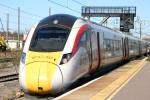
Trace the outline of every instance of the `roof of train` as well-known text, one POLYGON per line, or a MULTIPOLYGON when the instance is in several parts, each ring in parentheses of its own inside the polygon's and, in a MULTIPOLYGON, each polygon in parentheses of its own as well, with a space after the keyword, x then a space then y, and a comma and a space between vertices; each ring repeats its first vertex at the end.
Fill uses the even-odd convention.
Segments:
POLYGON ((40 24, 39 22, 38 27, 50 26, 48 27, 52 26, 55 27, 53 26, 58 26, 59 25, 61 27, 67 28, 71 29, 74 23, 77 19, 77 17, 71 15, 65 14, 54 14, 56 15, 52 15, 47 17, 40 21, 40 24))
POLYGON ((83 20, 94 25, 99 26, 102 28, 103 28, 110 32, 110 31, 116 33, 120 33, 117 35, 122 35, 127 37, 133 39, 141 41, 145 41, 146 43, 146 41, 136 37, 129 35, 125 32, 119 31, 120 30, 115 30, 105 26, 102 26, 101 24, 94 22, 81 18, 83 20))
POLYGON ((73 15, 63 14, 54 14, 56 15, 52 15, 47 17, 40 21, 40 24, 39 22, 38 27, 44 27, 45 25, 50 26, 54 26, 58 25, 62 27, 71 29, 73 25, 77 19, 80 19, 88 23, 96 26, 99 27, 104 28, 102 29, 109 31, 107 32, 112 32, 119 35, 125 36, 129 38, 139 40, 144 41, 146 40, 142 40, 138 38, 134 37, 130 35, 128 35, 124 32, 118 31, 120 30, 115 30, 101 25, 95 22, 90 21, 79 17, 71 16, 73 15))

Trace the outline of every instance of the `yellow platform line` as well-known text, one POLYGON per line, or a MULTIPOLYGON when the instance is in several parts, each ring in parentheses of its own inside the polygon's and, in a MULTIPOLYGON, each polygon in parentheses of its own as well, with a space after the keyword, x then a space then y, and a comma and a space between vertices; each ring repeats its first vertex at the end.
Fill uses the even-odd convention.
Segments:
POLYGON ((112 100, 110 99, 120 91, 118 90, 122 90, 120 89, 125 86, 137 73, 141 70, 147 61, 146 62, 147 58, 147 57, 145 58, 134 66, 132 68, 119 78, 113 82, 108 86, 99 92, 94 96, 91 98, 89 99, 92 100, 112 100))

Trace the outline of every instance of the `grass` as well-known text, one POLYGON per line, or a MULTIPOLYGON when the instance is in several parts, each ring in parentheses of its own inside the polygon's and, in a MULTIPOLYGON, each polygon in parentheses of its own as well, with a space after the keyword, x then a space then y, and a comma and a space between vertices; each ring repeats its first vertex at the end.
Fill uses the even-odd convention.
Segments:
POLYGON ((20 61, 21 53, 21 51, 15 51, 13 52, 14 58, 12 61, 13 61, 13 65, 17 65, 18 66, 20 61))
POLYGON ((0 58, 0 63, 6 62, 10 62, 14 59, 16 58, 0 58))
POLYGON ((21 51, 21 50, 17 51, 13 51, 5 52, 0 52, 0 63, 8 62, 12 62, 14 64, 12 65, 17 65, 18 66, 20 61, 21 51))

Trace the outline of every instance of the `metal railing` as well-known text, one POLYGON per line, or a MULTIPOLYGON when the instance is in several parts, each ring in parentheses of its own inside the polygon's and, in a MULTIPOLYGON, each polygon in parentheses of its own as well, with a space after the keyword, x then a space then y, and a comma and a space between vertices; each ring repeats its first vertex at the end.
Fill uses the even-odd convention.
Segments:
POLYGON ((126 14, 124 13, 131 14, 135 14, 136 12, 136 7, 97 7, 99 6, 95 7, 87 6, 82 6, 82 14, 90 14, 88 13, 95 14, 111 14, 109 13, 114 14, 126 14))

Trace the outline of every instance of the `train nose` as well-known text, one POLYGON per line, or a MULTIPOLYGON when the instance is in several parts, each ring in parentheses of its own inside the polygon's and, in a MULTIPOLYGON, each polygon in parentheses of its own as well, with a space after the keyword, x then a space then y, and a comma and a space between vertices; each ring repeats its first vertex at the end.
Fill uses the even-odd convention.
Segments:
POLYGON ((62 74, 60 70, 57 65, 53 64, 49 62, 33 62, 35 63, 31 63, 27 65, 26 66, 26 81, 27 91, 31 93, 45 94, 52 93, 56 93, 60 91, 62 87, 62 83, 63 79, 62 78, 62 74), (57 82, 55 81, 56 79, 54 78, 57 78, 57 82))

